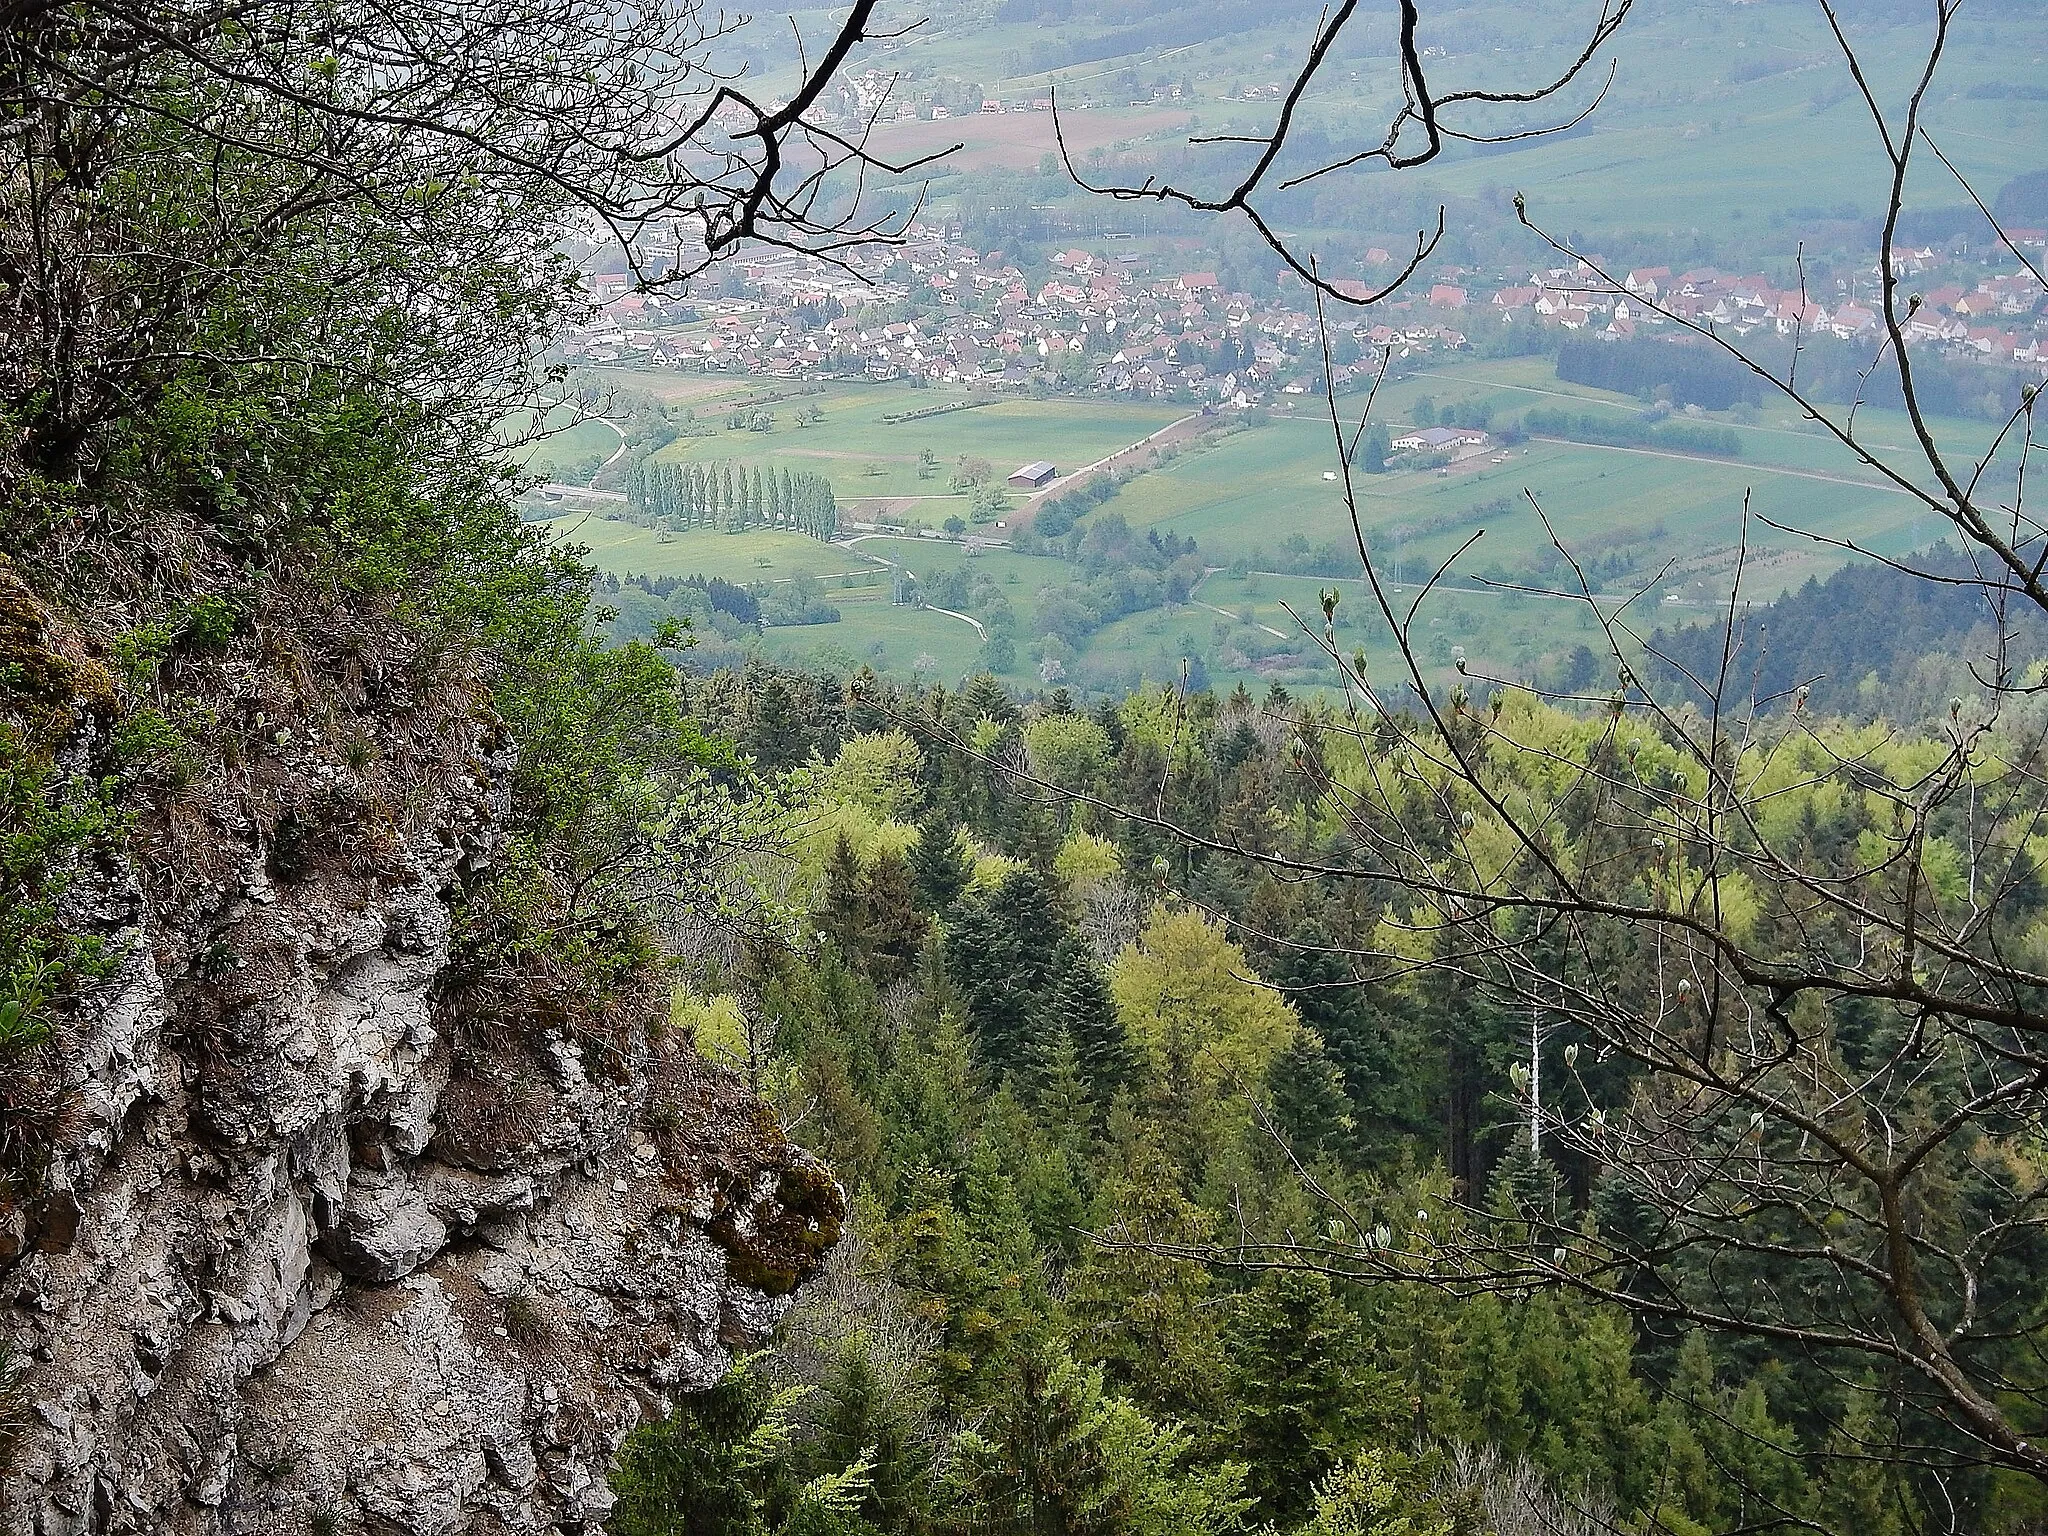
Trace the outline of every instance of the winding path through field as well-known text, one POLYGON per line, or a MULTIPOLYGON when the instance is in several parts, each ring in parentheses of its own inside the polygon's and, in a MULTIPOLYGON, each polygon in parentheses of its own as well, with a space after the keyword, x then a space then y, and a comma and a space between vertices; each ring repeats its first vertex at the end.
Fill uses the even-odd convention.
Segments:
MULTIPOLYGON (((908 569, 900 563, 879 555, 852 547, 869 539, 901 537, 897 535, 865 532, 834 542, 837 547, 845 548, 849 552, 889 569, 908 569)), ((923 610, 959 620, 973 627, 980 639, 986 642, 987 632, 983 623, 969 615, 924 604, 923 610)))

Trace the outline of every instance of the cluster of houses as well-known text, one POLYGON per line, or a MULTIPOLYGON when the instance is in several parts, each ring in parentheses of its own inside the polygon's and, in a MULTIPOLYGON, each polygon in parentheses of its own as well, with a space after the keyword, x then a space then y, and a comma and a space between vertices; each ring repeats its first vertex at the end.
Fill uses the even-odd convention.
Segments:
MULTIPOLYGON (((675 299, 633 291, 624 276, 592 278, 602 307, 567 343, 572 359, 783 377, 897 379, 1021 389, 1036 385, 1241 405, 1319 390, 1324 368, 1321 334, 1306 295, 1262 300, 1225 290, 1214 270, 1158 272, 1136 253, 1058 252, 1036 285, 999 251, 978 252, 942 230, 918 227, 901 244, 826 260, 799 253, 775 253, 746 262, 722 296, 675 299)), ((1742 338, 1760 332, 1875 340, 1883 329, 1875 300, 1868 294, 1803 295, 1760 276, 1652 267, 1630 270, 1618 287, 1598 277, 1597 258, 1498 287, 1454 266, 1371 307, 1333 316, 1345 362, 1335 368, 1339 385, 1382 354, 1407 357, 1457 351, 1487 328, 1521 321, 1617 340, 1671 325, 1675 315, 1742 338)), ((1990 362, 2026 366, 2048 363, 2048 304, 2028 273, 1919 290, 1906 325, 1909 343, 1990 362)), ((1894 267, 1909 283, 1931 268, 1934 252, 1894 251, 1894 267)), ((1391 265, 1395 258, 1375 248, 1367 262, 1391 265)))
MULTIPOLYGON (((1756 333, 1876 341, 1885 334, 1876 270, 1846 293, 1825 297, 1778 285, 1764 276, 1731 274, 1707 267, 1678 273, 1662 266, 1629 270, 1618 290, 1582 263, 1533 274, 1526 283, 1499 288, 1486 304, 1505 321, 1524 318, 1619 339, 1678 319, 1708 326, 1739 339, 1756 333)), ((1986 276, 1969 289, 1953 284, 1902 294, 1907 343, 1933 345, 1954 356, 2025 366, 2048 362, 2048 291, 2028 272, 1986 276)), ((1938 262, 1935 251, 1900 249, 1893 252, 1894 269, 1904 288, 1938 262)), ((1466 289, 1439 283, 1430 292, 1429 303, 1458 311, 1476 303, 1466 289)), ((2015 236, 2038 248, 2048 244, 2048 231, 2022 230, 2015 236)))
MULTIPOLYGON (((837 87, 837 118, 851 128, 877 122, 927 120, 943 121, 953 115, 953 108, 936 99, 935 92, 907 92, 899 75, 872 70, 841 81, 837 87)), ((1021 96, 1008 101, 986 97, 977 104, 979 113, 992 116, 1006 112, 1052 112, 1053 102, 1050 94, 1021 96)), ((966 105, 976 107, 971 99, 966 105)))

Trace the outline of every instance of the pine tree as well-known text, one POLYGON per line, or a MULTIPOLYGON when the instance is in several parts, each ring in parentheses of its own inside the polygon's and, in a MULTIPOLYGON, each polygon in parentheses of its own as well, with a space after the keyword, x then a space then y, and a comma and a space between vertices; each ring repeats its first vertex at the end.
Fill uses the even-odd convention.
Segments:
POLYGON ((917 909, 910 866, 903 855, 891 849, 882 851, 865 879, 862 899, 863 943, 868 973, 878 985, 886 985, 909 972, 929 928, 929 920, 917 909))
POLYGON ((871 1467, 857 1513, 871 1527, 889 1531, 908 1529, 928 1499, 929 1457, 923 1444, 921 1408, 906 1385, 878 1365, 875 1347, 864 1329, 842 1343, 820 1387, 818 1405, 810 1413, 814 1428, 801 1442, 800 1477, 822 1476, 864 1460, 871 1467))
POLYGON ((914 890, 920 905, 928 911, 943 917, 967 888, 973 874, 973 861, 953 824, 933 815, 922 822, 918 839, 908 856, 914 890))
POLYGON ((1117 1014, 1107 976, 1085 946, 1070 937, 1057 946, 1053 964, 1054 980, 1046 1003, 1041 1032, 1046 1039, 1070 1041, 1095 1119, 1100 1120, 1118 1091, 1134 1083, 1136 1060, 1129 1038, 1117 1014))
POLYGON ((867 954, 868 918, 867 884, 857 854, 843 831, 837 837, 827 863, 824 899, 817 910, 821 930, 850 958, 861 959, 867 954))
POLYGON ((629 1436, 621 1452, 612 1485, 619 1498, 607 1525, 621 1536, 769 1536, 768 1508, 778 1470, 763 1448, 787 1432, 787 1408, 743 1362, 708 1391, 683 1398, 667 1418, 646 1424, 629 1436))
POLYGON ((1384 423, 1374 422, 1369 427, 1365 438, 1357 452, 1357 467, 1367 473, 1378 474, 1386 470, 1391 451, 1390 433, 1384 423))

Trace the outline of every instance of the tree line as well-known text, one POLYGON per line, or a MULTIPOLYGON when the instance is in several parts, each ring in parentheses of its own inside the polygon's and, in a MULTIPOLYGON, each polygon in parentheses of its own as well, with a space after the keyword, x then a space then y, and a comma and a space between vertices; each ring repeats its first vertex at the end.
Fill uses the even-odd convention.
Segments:
POLYGON ((733 460, 676 463, 643 458, 629 466, 626 478, 628 505, 636 513, 670 529, 711 529, 732 533, 761 527, 791 529, 828 541, 837 533, 837 504, 830 482, 821 474, 778 466, 746 465, 733 460))

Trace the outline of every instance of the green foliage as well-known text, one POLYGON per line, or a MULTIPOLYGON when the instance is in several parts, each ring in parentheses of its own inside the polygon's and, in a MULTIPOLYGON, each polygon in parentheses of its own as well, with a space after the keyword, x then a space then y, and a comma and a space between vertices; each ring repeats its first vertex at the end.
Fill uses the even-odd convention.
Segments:
POLYGON ((639 1427, 623 1446, 611 1484, 619 1500, 608 1525, 617 1536, 794 1536, 849 1528, 837 1522, 856 1511, 867 1490, 869 1466, 862 1458, 799 1483, 785 1465, 796 1413, 808 1390, 770 1385, 751 1361, 741 1359, 710 1391, 685 1398, 667 1418, 639 1427))
POLYGON ((1101 1372, 1082 1366, 1049 1344, 1037 1340, 1018 1349, 1004 1374, 995 1411, 981 1429, 962 1435, 959 1464, 948 1488, 958 1503, 946 1526, 953 1531, 1057 1536, 1206 1536, 1245 1529, 1244 1467, 1228 1461, 1203 1470, 1184 1466, 1192 1442, 1184 1433, 1157 1425, 1127 1401, 1104 1392, 1101 1372))
MULTIPOLYGON (((1625 1526, 1710 1533, 1754 1527, 1776 1507, 1833 1528, 1851 1511, 1874 1532, 1913 1527, 1914 1483, 1849 1451, 1881 1436, 1880 1395, 1794 1374, 1759 1352, 1633 1332, 1621 1313, 1563 1293, 1457 1298, 1419 1284, 1346 1285, 1305 1272, 1249 1274, 1200 1264, 1241 1230, 1313 1233, 1326 1219, 1249 1105, 1256 1098, 1321 1185, 1364 1221, 1411 1233, 1457 1181, 1516 1220, 1538 1204, 1620 1234, 1642 1220, 1595 1170, 1534 1156, 1492 1102, 1527 1058, 1526 1020, 1437 975, 1403 986, 1358 986, 1346 952, 1379 942, 1388 910, 1357 888, 1272 880, 1231 859, 1162 843, 1142 825, 1075 811, 1066 830, 994 766, 1021 748, 1041 771, 1152 806, 1170 750, 1175 811, 1300 858, 1328 858, 1347 832, 1312 815, 1255 700, 1151 689, 1087 718, 1061 697, 1022 703, 979 676, 954 693, 895 696, 883 682, 849 706, 838 740, 862 745, 816 778, 850 810, 878 793, 871 755, 914 771, 921 821, 904 867, 917 924, 879 965, 881 844, 832 848, 811 914, 820 948, 777 966, 762 995, 775 1050, 794 1074, 806 1134, 856 1191, 867 1241, 931 1343, 919 1366, 941 1425, 973 1425, 974 1439, 911 1461, 937 1478, 864 1515, 883 1530, 1130 1529, 1139 1517, 1120 1487, 1187 1488, 1198 1475, 1224 1478, 1247 1518, 1286 1532, 1480 1533, 1487 1524, 1447 1447, 1490 1446, 1510 1475, 1566 1501, 1612 1502, 1625 1526), (1164 1478, 1114 1476, 1113 1429, 1129 1411, 1136 1443, 1173 1446, 1164 1478), (977 746, 975 758, 926 736, 914 761, 876 728, 924 711, 977 746), (1159 898, 1159 869, 1211 914, 1159 898)), ((1325 738, 1305 744, 1356 785, 1378 751, 1325 738)), ((1521 724, 1571 753, 1599 727, 1560 712, 1521 724)), ((1387 769, 1389 815, 1427 815, 1427 790, 1387 769)), ((760 677, 702 707, 744 719, 770 691, 760 677)), ((1874 1021, 1844 1018, 1843 1041, 1860 1052, 1884 1047, 1874 1021)), ((792 1452, 804 1475, 857 1449, 847 1429, 816 1462, 792 1452)), ((1667 771, 1670 749, 1652 741, 1634 759, 1645 777, 1667 771)), ((1815 761, 1773 770, 1820 782, 1815 761)), ((1467 842, 1486 857, 1488 829, 1475 821, 1467 842)), ((807 685, 786 675, 774 684, 791 700, 807 685)), ((1190 1505, 1171 1520, 1205 1529, 1190 1505)), ((1502 773, 1548 772, 1529 758, 1502 773)), ((1264 710, 1295 707, 1276 689, 1264 710)))
POLYGON ((1333 1469, 1314 1489, 1312 1518, 1301 1528, 1300 1536, 1465 1536, 1482 1530, 1483 1511, 1456 1507, 1460 1501, 1443 1499, 1435 1489, 1431 1463, 1394 1451, 1374 1449, 1364 1452, 1333 1469))
POLYGON ((81 779, 58 768, 47 753, 35 749, 21 726, 0 717, 0 1060, 50 1039, 56 1008, 85 984, 110 974, 117 959, 97 936, 72 931, 62 920, 63 898, 95 845, 118 834, 123 824, 115 803, 115 785, 81 779))

